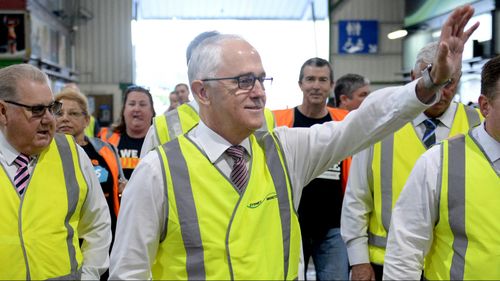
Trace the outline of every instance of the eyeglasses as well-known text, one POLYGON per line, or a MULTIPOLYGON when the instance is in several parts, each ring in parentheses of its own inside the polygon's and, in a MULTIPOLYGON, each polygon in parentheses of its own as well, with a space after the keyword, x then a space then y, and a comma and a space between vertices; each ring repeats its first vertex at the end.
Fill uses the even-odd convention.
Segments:
MULTIPOLYGON (((86 113, 85 112, 70 111, 68 112, 65 113, 71 118, 74 119, 76 119, 82 116, 86 115, 86 113)), ((66 111, 60 110, 59 112, 55 113, 55 116, 58 118, 60 118, 64 116, 65 112, 66 111)))
POLYGON ((203 79, 200 81, 209 81, 230 80, 236 80, 238 83, 238 88, 244 90, 252 90, 254 87, 257 80, 261 83, 263 89, 265 90, 265 81, 270 81, 266 84, 272 84, 273 78, 271 77, 264 77, 266 76, 256 77, 255 75, 251 74, 245 74, 239 76, 233 77, 215 78, 211 78, 203 79))
POLYGON ((54 115, 58 113, 61 109, 62 105, 62 103, 55 101, 48 105, 36 105, 32 106, 19 103, 12 101, 4 100, 4 102, 25 108, 32 113, 32 117, 42 117, 48 109, 50 113, 54 115))

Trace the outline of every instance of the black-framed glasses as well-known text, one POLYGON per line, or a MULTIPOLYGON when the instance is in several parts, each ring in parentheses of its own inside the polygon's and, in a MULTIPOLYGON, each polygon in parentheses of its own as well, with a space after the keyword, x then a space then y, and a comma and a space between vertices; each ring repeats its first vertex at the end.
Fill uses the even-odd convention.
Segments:
POLYGON ((266 84, 271 85, 273 80, 273 78, 271 77, 267 77, 263 76, 257 77, 255 75, 251 74, 246 74, 242 75, 233 77, 215 78, 209 78, 200 80, 203 82, 210 81, 231 80, 236 80, 238 83, 238 88, 244 90, 252 90, 254 87, 257 80, 261 83, 263 89, 265 90, 265 88, 266 84))
POLYGON ((32 113, 32 117, 41 117, 45 114, 46 110, 50 110, 48 111, 53 115, 58 113, 61 109, 62 105, 59 101, 55 101, 48 105, 32 105, 34 106, 27 105, 12 101, 6 100, 4 100, 4 102, 25 108, 32 113))

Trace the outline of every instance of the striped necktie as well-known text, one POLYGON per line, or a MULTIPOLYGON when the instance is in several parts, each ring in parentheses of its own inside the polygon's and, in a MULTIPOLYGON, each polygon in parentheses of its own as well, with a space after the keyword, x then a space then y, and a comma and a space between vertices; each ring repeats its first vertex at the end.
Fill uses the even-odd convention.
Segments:
POLYGON ((29 157, 23 154, 19 154, 19 156, 13 162, 17 165, 18 169, 14 177, 14 182, 16 189, 20 195, 23 193, 28 183, 29 177, 28 165, 29 161, 29 157))
POLYGON ((241 192, 244 188, 248 180, 248 171, 246 165, 244 156, 245 152, 245 148, 239 145, 235 145, 237 146, 232 146, 227 149, 226 152, 229 156, 231 156, 234 162, 230 176, 230 178, 234 185, 236 185, 241 192))
POLYGON ((430 118, 423 121, 424 126, 425 124, 426 129, 423 136, 422 140, 427 149, 436 143, 436 140, 435 131, 440 121, 438 119, 434 118, 430 118))

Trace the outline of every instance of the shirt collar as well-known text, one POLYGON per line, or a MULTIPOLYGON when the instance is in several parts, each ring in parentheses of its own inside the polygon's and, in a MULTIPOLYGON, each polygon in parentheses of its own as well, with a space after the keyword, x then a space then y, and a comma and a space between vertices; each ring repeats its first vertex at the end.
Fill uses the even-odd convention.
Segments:
MULTIPOLYGON (((455 102, 451 102, 449 107, 446 110, 441 116, 437 118, 441 123, 442 124, 448 128, 451 128, 453 123, 453 119, 454 119, 458 104, 455 102)), ((414 126, 415 127, 419 125, 427 119, 430 118, 423 113, 420 113, 412 122, 414 126)))
POLYGON ((493 162, 497 161, 500 157, 500 142, 497 141, 487 133, 484 127, 484 122, 479 126, 478 126, 474 129, 477 133, 477 140, 490 160, 493 162))
POLYGON ((193 100, 187 103, 187 105, 191 106, 199 115, 199 106, 197 102, 196 103, 196 99, 193 99, 193 100))
POLYGON ((6 162, 9 166, 13 165, 13 164, 19 153, 6 139, 2 131, 0 131, 0 152, 3 156, 6 162))
MULTIPOLYGON (((217 161, 232 144, 230 143, 221 136, 208 127, 200 120, 199 125, 195 128, 188 134, 193 140, 205 153, 211 162, 214 163, 217 161)), ((248 155, 251 155, 250 143, 248 137, 239 144, 245 148, 248 155)))

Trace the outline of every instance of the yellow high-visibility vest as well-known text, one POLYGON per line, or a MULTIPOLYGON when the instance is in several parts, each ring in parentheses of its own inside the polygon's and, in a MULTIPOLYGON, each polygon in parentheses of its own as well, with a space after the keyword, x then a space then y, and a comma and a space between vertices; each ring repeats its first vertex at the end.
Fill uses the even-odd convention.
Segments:
POLYGON ((441 150, 441 188, 439 206, 439 220, 434 229, 433 242, 429 252, 425 259, 424 275, 427 280, 500 280, 500 226, 498 219, 500 215, 500 176, 495 170, 492 163, 488 159, 481 148, 470 135, 460 135, 442 143, 441 150))
MULTIPOLYGON (((374 205, 370 217, 368 229, 368 237, 370 260, 371 262, 382 265, 384 260, 387 236, 387 232, 389 229, 392 210, 416 161, 426 150, 425 146, 417 135, 412 123, 408 123, 401 129, 387 137, 380 142, 374 145, 371 169, 372 177, 369 181, 373 196, 373 201, 374 205)), ((470 128, 480 124, 482 117, 477 110, 459 103, 455 115, 449 136, 453 136, 459 133, 466 133, 470 128)))
POLYGON ((241 196, 234 185, 215 167, 193 143, 183 136, 157 148, 163 164, 165 181, 167 185, 165 193, 167 198, 167 216, 155 262, 152 269, 153 279, 212 280, 292 280, 298 278, 298 272, 301 240, 299 224, 292 200, 292 191, 283 155, 277 140, 270 132, 263 137, 250 136, 252 159, 250 164, 248 185, 241 196))
POLYGON ((41 280, 57 278, 69 280, 80 279, 83 258, 80 249, 78 237, 78 227, 80 216, 80 211, 87 195, 88 188, 80 167, 78 153, 73 137, 56 134, 49 147, 40 154, 34 168, 27 186, 22 197, 17 193, 14 185, 6 173, 3 166, 0 170, 0 280, 41 280))

